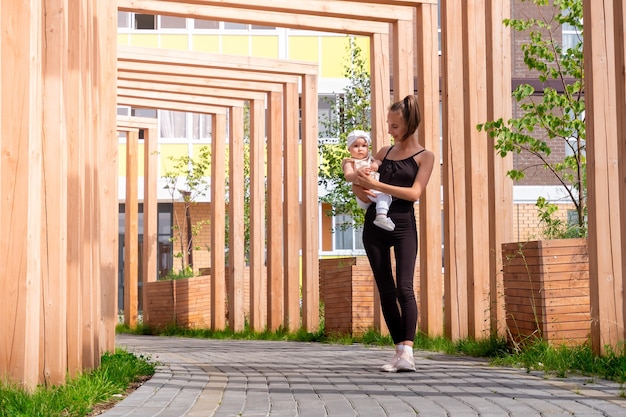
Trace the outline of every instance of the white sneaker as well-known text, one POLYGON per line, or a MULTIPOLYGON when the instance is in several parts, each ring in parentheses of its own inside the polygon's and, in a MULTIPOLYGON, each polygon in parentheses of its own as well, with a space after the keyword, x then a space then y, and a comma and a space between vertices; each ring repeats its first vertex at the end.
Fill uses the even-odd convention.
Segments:
POLYGON ((383 372, 393 373, 398 372, 397 365, 397 364, 400 359, 399 355, 397 353, 390 362, 381 366, 380 370, 383 372))
POLYGON ((392 220, 388 217, 376 217, 373 223, 377 226, 387 231, 392 231, 395 229, 395 225, 392 220))
POLYGON ((381 366, 380 370, 383 372, 391 372, 389 373, 397 372, 397 366, 398 362, 400 359, 403 352, 402 348, 396 347, 395 354, 391 361, 388 363, 381 366))
POLYGON ((398 358, 398 360, 395 365, 396 369, 396 372, 412 372, 416 371, 414 359, 414 357, 410 355, 403 355, 398 358))

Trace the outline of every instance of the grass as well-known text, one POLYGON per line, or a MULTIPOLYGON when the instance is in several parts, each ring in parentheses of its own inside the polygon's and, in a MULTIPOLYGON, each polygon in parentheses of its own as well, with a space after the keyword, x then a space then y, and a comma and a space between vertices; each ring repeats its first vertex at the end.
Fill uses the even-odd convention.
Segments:
POLYGON ((107 407, 113 402, 122 398, 124 393, 135 385, 152 376, 156 365, 146 357, 134 355, 118 348, 115 353, 108 353, 102 356, 100 366, 91 372, 87 372, 67 381, 65 385, 48 387, 42 386, 37 387, 33 392, 28 392, 23 388, 7 382, 0 383, 0 417, 81 417, 89 415, 98 409, 107 407))
MULTIPOLYGON (((33 393, 29 393, 20 388, 6 384, 0 384, 0 417, 86 417, 99 408, 107 408, 112 402, 120 399, 127 390, 139 381, 153 375, 155 366, 148 358, 134 355, 119 349, 113 354, 103 356, 101 366, 92 372, 84 374, 60 387, 40 387, 33 393)), ((528 371, 542 371, 547 376, 565 377, 573 374, 611 380, 622 384, 626 383, 626 352, 623 348, 618 351, 608 350, 607 355, 597 356, 588 345, 574 347, 552 346, 538 339, 529 340, 522 344, 510 345, 505 338, 494 337, 482 340, 467 339, 459 341, 452 341, 442 337, 431 338, 419 332, 415 340, 415 349, 457 355, 488 358, 493 366, 508 366, 524 368, 528 371)), ((292 341, 344 344, 359 344, 381 346, 393 346, 392 338, 371 330, 358 337, 334 334, 325 334, 323 330, 310 334, 303 330, 293 333, 280 329, 276 331, 254 332, 247 327, 241 332, 188 329, 172 326, 158 331, 142 324, 132 329, 120 323, 117 327, 117 333, 220 339, 292 341)))

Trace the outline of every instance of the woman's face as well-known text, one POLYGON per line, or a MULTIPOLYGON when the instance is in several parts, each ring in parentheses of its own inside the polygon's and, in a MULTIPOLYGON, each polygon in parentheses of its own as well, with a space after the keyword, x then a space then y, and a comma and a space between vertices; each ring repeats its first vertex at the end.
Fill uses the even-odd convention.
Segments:
POLYGON ((401 141, 407 130, 406 122, 402 116, 402 112, 399 110, 395 111, 389 111, 387 117, 388 132, 393 138, 395 142, 401 141))

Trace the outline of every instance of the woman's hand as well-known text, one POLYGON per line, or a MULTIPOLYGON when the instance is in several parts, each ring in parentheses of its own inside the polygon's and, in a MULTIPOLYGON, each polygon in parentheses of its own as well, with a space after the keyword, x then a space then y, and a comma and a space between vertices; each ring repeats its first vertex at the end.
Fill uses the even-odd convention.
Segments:
POLYGON ((357 176, 353 182, 355 184, 365 189, 369 189, 376 188, 377 180, 371 175, 372 171, 369 167, 365 167, 358 170, 357 172, 357 176))

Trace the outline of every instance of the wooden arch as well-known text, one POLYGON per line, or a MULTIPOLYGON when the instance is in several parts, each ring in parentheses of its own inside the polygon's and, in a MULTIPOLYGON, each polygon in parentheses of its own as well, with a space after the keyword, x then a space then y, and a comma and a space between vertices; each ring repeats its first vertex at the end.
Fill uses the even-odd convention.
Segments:
MULTIPOLYGON (((173 106, 180 102, 196 107, 196 112, 205 112, 202 101, 232 107, 233 103, 220 97, 226 95, 254 101, 251 113, 252 126, 257 127, 251 149, 257 154, 251 179, 254 185, 252 207, 260 209, 265 206, 261 184, 268 184, 268 211, 267 280, 261 276, 265 259, 265 228, 261 210, 254 210, 252 221, 251 275, 252 283, 252 324, 255 329, 286 327, 293 330, 300 327, 299 298, 299 256, 304 234, 317 233, 317 223, 303 224, 299 215, 299 194, 306 180, 299 182, 297 147, 298 125, 298 81, 304 85, 311 84, 311 78, 316 76, 316 66, 306 63, 237 57, 176 51, 167 51, 128 47, 118 50, 118 70, 122 76, 143 79, 159 78, 158 90, 178 91, 174 97, 171 93, 155 92, 153 96, 177 99, 173 106), (201 95, 210 69, 220 69, 229 73, 231 78, 254 79, 256 75, 264 75, 272 84, 256 81, 258 92, 211 87, 212 96, 201 95), (270 111, 268 130, 268 176, 266 182, 263 164, 265 101, 270 111), (177 67, 177 72, 188 75, 164 79, 158 74, 169 74, 164 68, 177 67), (260 291, 262 282, 267 282, 266 302, 262 302, 260 291), (189 76, 195 69, 199 76, 189 76)), ((226 271, 223 264, 223 236, 211 236, 211 260, 214 282, 223 284, 213 290, 212 317, 226 317, 218 308, 226 279, 233 283, 231 287, 233 294, 243 294, 243 228, 240 234, 231 233, 231 257, 235 257, 226 271)), ((238 330, 243 329, 242 303, 229 303, 230 326, 238 330)), ((232 175, 242 175, 243 167, 227 169, 219 158, 213 158, 213 172, 228 172, 232 175)), ((129 94, 139 99, 146 94, 145 88, 153 85, 153 81, 143 81, 141 88, 132 89, 119 98, 123 103, 129 94)), ((304 265, 317 266, 317 251, 302 251, 304 265)), ((318 305, 317 292, 303 291, 304 305, 318 305)), ((303 206, 317 206, 317 193, 308 192, 302 199, 303 206)), ((304 313, 304 325, 316 326, 317 310, 304 313)), ((243 211, 229 215, 232 225, 243 225, 243 211)), ((223 214, 218 217, 220 211, 212 210, 211 225, 223 224, 223 214)), ((303 93, 303 101, 317 100, 317 89, 303 93)), ((310 123, 317 115, 303 115, 303 130, 307 132, 310 123)), ((230 145, 242 150, 242 129, 238 142, 231 137, 230 145)), ((317 153, 302 156, 305 164, 313 164, 317 153)), ((213 207, 220 207, 218 193, 212 195, 213 207)), ((243 184, 243 177, 231 179, 230 184, 243 184)), ((224 324, 218 320, 214 324, 217 329, 223 328, 224 324)), ((230 125, 244 129, 242 121, 230 125)), ((308 106, 313 112, 317 107, 308 106)))
MULTIPOLYGON (((119 0, 118 10, 170 15, 236 22, 258 23, 287 27, 352 34, 363 34, 369 36, 371 45, 372 125, 373 146, 377 148, 389 143, 385 130, 386 110, 390 102, 389 61, 393 62, 393 90, 400 96, 414 91, 414 72, 410 69, 417 68, 417 87, 425 118, 420 130, 425 146, 439 154, 438 80, 437 43, 433 35, 437 30, 437 7, 436 0, 351 3, 348 8, 346 2, 341 1, 298 3, 280 1, 267 6, 242 2, 200 1, 187 4, 183 1, 119 0), (391 35, 394 53, 389 54, 389 41, 391 35), (355 19, 368 21, 365 25, 356 23, 355 19)), ((441 272, 440 268, 441 250, 440 193, 436 191, 427 191, 420 201, 420 214, 421 218, 420 237, 421 241, 420 262, 421 283, 420 302, 421 308, 420 327, 430 334, 441 334, 443 328, 441 272)), ((438 190, 441 184, 440 175, 434 175, 431 181, 431 190, 438 190)), ((311 220, 317 216, 317 212, 309 212, 305 210, 305 217, 311 220)), ((303 137, 303 143, 310 147, 305 153, 313 151, 312 144, 303 137)), ((305 279, 313 269, 307 268, 302 272, 305 279)), ((377 315, 377 327, 383 326, 381 316, 377 315)), ((317 291, 317 279, 309 290, 317 291)))

